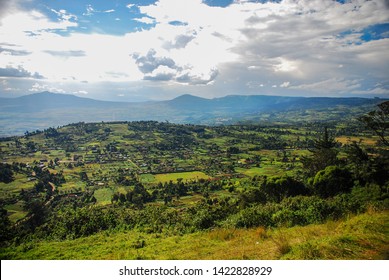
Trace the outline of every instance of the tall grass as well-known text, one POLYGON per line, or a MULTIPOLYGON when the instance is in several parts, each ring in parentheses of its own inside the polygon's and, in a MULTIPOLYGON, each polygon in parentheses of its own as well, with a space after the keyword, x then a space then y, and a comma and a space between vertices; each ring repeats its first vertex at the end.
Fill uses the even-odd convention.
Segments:
POLYGON ((88 237, 72 240, 29 243, 0 249, 0 259, 159 259, 255 259, 387 259, 389 255, 389 212, 370 212, 339 221, 332 221, 320 224, 288 228, 268 229, 261 227, 246 229, 222 228, 182 235, 148 234, 134 230, 116 233, 107 231, 98 233, 88 237))

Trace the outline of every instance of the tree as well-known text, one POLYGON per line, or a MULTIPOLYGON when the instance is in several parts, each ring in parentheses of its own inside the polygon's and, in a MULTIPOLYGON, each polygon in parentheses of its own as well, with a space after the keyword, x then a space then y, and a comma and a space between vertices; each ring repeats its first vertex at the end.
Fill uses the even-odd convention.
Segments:
POLYGON ((7 210, 6 210, 2 208, 0 210, 0 242, 2 242, 11 238, 12 236, 12 230, 11 223, 9 219, 7 214, 7 210))
POLYGON ((358 118, 358 120, 364 124, 368 128, 374 131, 375 134, 379 137, 381 142, 386 146, 389 146, 389 140, 387 139, 388 135, 389 127, 389 101, 386 101, 378 105, 377 104, 378 109, 372 111, 365 115, 358 118))
POLYGON ((346 146, 345 151, 347 155, 347 160, 348 166, 354 175, 355 179, 359 181, 362 186, 365 183, 372 171, 372 168, 369 156, 367 152, 361 148, 361 146, 355 141, 354 141, 347 145, 346 146))
POLYGON ((30 202, 24 206, 25 210, 28 210, 28 217, 29 217, 28 221, 28 225, 33 229, 43 224, 48 214, 48 212, 44 205, 44 203, 40 201, 35 201, 35 200, 30 202))
POLYGON ((327 126, 325 127, 322 136, 318 139, 314 141, 313 148, 310 152, 312 153, 311 157, 302 157, 301 161, 306 172, 309 176, 313 176, 319 171, 324 169, 328 166, 335 165, 338 163, 337 156, 338 152, 335 148, 337 143, 333 137, 329 134, 327 126))
MULTIPOLYGON (((377 104, 378 109, 372 111, 365 115, 358 118, 358 120, 365 124, 365 126, 374 132, 379 138, 381 143, 387 147, 389 146, 388 134, 389 132, 389 101, 386 101, 378 105, 377 104)), ((370 171, 370 176, 369 180, 380 185, 384 185, 388 182, 389 178, 389 151, 386 149, 377 149, 376 151, 378 155, 372 159, 372 163, 369 167, 370 171)))
POLYGON ((266 179, 261 186, 261 191, 266 195, 267 199, 271 201, 278 202, 287 197, 300 195, 304 195, 308 192, 304 184, 295 179, 291 177, 283 176, 285 177, 274 177, 268 180, 266 179))
POLYGON ((10 164, 6 164, 0 163, 0 182, 9 183, 13 181, 14 179, 14 174, 12 170, 12 166, 10 164))
POLYGON ((314 190, 319 196, 325 198, 334 196, 340 193, 347 193, 352 189, 353 185, 353 180, 352 175, 347 169, 343 169, 339 167, 335 166, 328 166, 323 170, 319 171, 314 178, 313 184, 314 190))

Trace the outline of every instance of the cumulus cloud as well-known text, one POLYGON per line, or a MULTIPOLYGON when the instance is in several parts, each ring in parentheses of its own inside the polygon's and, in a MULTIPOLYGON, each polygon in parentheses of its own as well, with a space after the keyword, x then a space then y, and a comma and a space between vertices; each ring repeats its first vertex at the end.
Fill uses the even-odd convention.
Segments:
POLYGON ((1 19, 5 13, 6 15, 10 6, 10 1, 2 0, 0 2, 0 25, 1 23, 1 19))
POLYGON ((145 80, 166 81, 169 81, 175 78, 176 72, 175 70, 167 66, 163 65, 160 65, 151 72, 147 73, 144 77, 145 80))
MULTIPOLYGON (((50 10, 58 16, 58 21, 51 20, 41 12, 36 10, 27 11, 15 10, 10 14, 3 14, 0 30, 0 43, 9 42, 12 46, 2 45, 0 49, 0 65, 21 65, 29 74, 37 72, 52 81, 125 82, 141 82, 148 86, 160 85, 164 90, 172 85, 208 85, 208 87, 197 87, 198 93, 213 95, 224 94, 232 89, 234 93, 252 93, 267 89, 266 93, 291 94, 302 93, 341 94, 352 93, 359 94, 364 91, 368 94, 388 92, 388 84, 374 87, 374 83, 387 79, 389 60, 388 56, 389 40, 383 33, 367 40, 365 35, 368 29, 389 22, 388 0, 352 0, 341 3, 337 1, 302 0, 264 1, 235 1, 225 7, 210 6, 201 0, 160 0, 150 5, 140 6, 128 3, 127 9, 139 9, 140 15, 135 21, 150 25, 147 29, 139 29, 121 36, 114 36, 106 34, 74 32, 62 37, 57 31, 70 29, 77 26, 78 19, 64 10, 50 10)), ((97 13, 108 13, 114 10, 97 11, 91 4, 85 7, 86 17, 97 13)), ((23 71, 16 68, 15 74, 23 75, 23 71)))
POLYGON ((36 36, 55 30, 66 30, 71 27, 75 27, 78 25, 76 22, 72 21, 72 17, 62 17, 57 21, 52 21, 45 15, 41 12, 36 10, 27 11, 17 10, 3 16, 1 29, 0 30, 0 36, 8 35, 9 38, 18 39, 22 36, 30 35, 36 36))
POLYGON ((138 54, 134 54, 132 57, 134 58, 139 69, 144 75, 144 80, 157 81, 171 81, 183 84, 198 85, 204 84, 208 84, 216 78, 218 74, 218 69, 211 69, 206 73, 193 71, 192 66, 188 65, 180 65, 175 62, 172 58, 161 56, 157 56, 157 52, 152 48, 145 56, 141 56, 138 54))
POLYGON ((64 91, 63 89, 48 85, 49 84, 44 84, 34 83, 30 89, 29 90, 29 91, 34 92, 38 92, 47 91, 55 93, 65 93, 65 89, 64 91))
POLYGON ((44 77, 43 76, 36 72, 34 73, 32 73, 24 69, 22 68, 24 67, 19 66, 18 68, 8 67, 4 68, 0 68, 0 77, 20 78, 30 78, 41 79, 44 77))
POLYGON ((174 40, 166 42, 164 45, 165 48, 170 49, 178 49, 185 48, 188 44, 190 42, 194 39, 195 39, 196 32, 192 32, 194 33, 191 35, 182 34, 175 37, 174 40))
POLYGON ((173 69, 177 68, 173 59, 166 57, 157 57, 156 54, 157 54, 155 50, 151 48, 145 56, 141 56, 138 54, 133 54, 132 58, 134 58, 139 69, 142 73, 150 73, 157 69, 158 67, 163 66, 167 67, 168 68, 173 69))
POLYGON ((2 53, 6 55, 19 56, 26 56, 32 53, 26 50, 17 49, 17 46, 9 45, 11 46, 5 47, 0 46, 0 53, 2 53))
POLYGON ((219 73, 218 69, 209 69, 211 70, 207 73, 193 73, 189 71, 187 71, 182 74, 176 78, 176 82, 177 81, 184 84, 193 85, 207 85, 213 83, 219 73))
POLYGON ((135 18, 134 20, 142 23, 149 24, 153 24, 155 23, 155 19, 148 17, 143 17, 141 18, 135 18))

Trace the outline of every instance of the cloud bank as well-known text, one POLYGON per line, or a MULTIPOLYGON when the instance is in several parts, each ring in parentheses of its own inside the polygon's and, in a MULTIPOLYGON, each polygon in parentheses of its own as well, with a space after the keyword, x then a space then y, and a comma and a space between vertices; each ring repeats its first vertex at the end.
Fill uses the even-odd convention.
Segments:
MULTIPOLYGON (((389 96, 389 53, 389 11, 388 2, 384 0, 320 1, 314 0, 252 1, 236 1, 219 6, 211 6, 200 0, 159 0, 152 4, 143 6, 131 4, 122 7, 130 18, 130 12, 135 9, 139 12, 130 20, 143 24, 137 31, 130 31, 123 35, 115 35, 79 29, 82 13, 87 18, 115 14, 119 6, 97 11, 92 3, 78 15, 63 9, 29 10, 11 9, 2 2, 0 34, 0 78, 7 79, 7 85, 14 83, 13 78, 40 79, 45 76, 46 88, 55 83, 75 92, 74 87, 79 86, 78 91, 93 93, 93 85, 110 89, 112 96, 140 93, 152 99, 164 99, 168 90, 172 94, 191 93, 206 97, 214 97, 229 94, 268 94, 337 96, 342 95, 389 96), (128 89, 123 94, 123 85, 128 89)), ((31 80, 30 90, 35 83, 31 80)))

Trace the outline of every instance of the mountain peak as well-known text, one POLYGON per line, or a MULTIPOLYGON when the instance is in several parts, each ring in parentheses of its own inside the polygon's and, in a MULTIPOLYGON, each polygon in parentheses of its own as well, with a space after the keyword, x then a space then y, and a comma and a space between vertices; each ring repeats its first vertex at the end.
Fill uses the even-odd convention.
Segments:
POLYGON ((172 101, 182 101, 199 100, 207 100, 207 99, 193 95, 189 94, 185 94, 181 95, 171 100, 172 101))
POLYGON ((49 91, 42 91, 44 92, 39 92, 28 95, 25 96, 32 96, 30 97, 37 96, 47 96, 62 95, 67 95, 69 94, 60 93, 62 94, 58 93, 54 93, 49 91))

